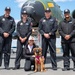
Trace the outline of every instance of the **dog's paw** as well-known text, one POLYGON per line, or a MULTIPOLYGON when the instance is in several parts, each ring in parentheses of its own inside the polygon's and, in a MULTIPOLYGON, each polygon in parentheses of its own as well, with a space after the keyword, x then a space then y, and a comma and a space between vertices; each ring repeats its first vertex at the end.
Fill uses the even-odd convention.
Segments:
POLYGON ((37 70, 33 71, 36 72, 37 72, 37 70))
POLYGON ((44 69, 44 72, 46 72, 46 69, 44 69))
POLYGON ((43 70, 40 71, 43 72, 43 70))

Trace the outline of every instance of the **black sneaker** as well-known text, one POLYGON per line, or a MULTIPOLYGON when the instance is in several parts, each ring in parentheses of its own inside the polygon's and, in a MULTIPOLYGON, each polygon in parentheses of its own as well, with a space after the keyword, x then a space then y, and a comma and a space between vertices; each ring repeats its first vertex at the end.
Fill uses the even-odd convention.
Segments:
POLYGON ((61 70, 63 71, 67 71, 71 69, 69 67, 65 67, 61 70))
POLYGON ((74 66, 73 71, 75 71, 75 67, 74 66))
POLYGON ((13 70, 21 69, 20 68, 20 67, 14 67, 13 70))
POLYGON ((1 68, 1 63, 0 66, 1 68))
POLYGON ((9 66, 5 66, 5 69, 9 70, 10 69, 9 66))

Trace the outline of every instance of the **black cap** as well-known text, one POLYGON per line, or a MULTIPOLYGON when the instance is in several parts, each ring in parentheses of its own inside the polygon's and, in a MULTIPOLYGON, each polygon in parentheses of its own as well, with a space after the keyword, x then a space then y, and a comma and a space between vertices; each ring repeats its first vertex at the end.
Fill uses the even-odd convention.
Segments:
POLYGON ((46 8, 45 12, 51 12, 50 8, 46 8))
POLYGON ((63 14, 70 13, 70 10, 69 9, 65 9, 64 12, 65 13, 63 14))
POLYGON ((22 11, 22 14, 27 14, 27 11, 22 11))
POLYGON ((11 11, 11 8, 10 7, 6 7, 5 10, 6 12, 7 10, 11 11))

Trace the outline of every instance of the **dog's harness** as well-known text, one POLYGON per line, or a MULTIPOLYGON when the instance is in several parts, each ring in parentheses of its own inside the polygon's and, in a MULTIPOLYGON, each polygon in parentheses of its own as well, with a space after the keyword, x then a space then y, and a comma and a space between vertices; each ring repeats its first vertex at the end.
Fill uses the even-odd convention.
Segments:
POLYGON ((35 56, 37 64, 40 64, 40 56, 36 56, 36 58, 35 56))

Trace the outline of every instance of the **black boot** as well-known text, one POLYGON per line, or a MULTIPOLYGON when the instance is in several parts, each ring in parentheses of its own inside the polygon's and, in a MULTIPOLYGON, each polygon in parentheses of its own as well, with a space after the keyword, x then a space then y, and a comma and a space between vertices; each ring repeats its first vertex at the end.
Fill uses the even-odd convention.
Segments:
POLYGON ((54 70, 57 70, 57 66, 52 66, 53 71, 54 70))
POLYGON ((5 69, 9 70, 10 69, 8 65, 5 65, 5 69))
POLYGON ((1 68, 1 63, 0 66, 1 68))
POLYGON ((74 65, 73 71, 75 71, 75 62, 74 65))
POLYGON ((63 71, 67 71, 70 70, 70 67, 65 67, 61 70, 63 71))
POLYGON ((75 67, 74 66, 73 71, 75 71, 75 67))
POLYGON ((20 68, 20 66, 16 66, 18 67, 14 67, 13 70, 21 69, 20 68))

